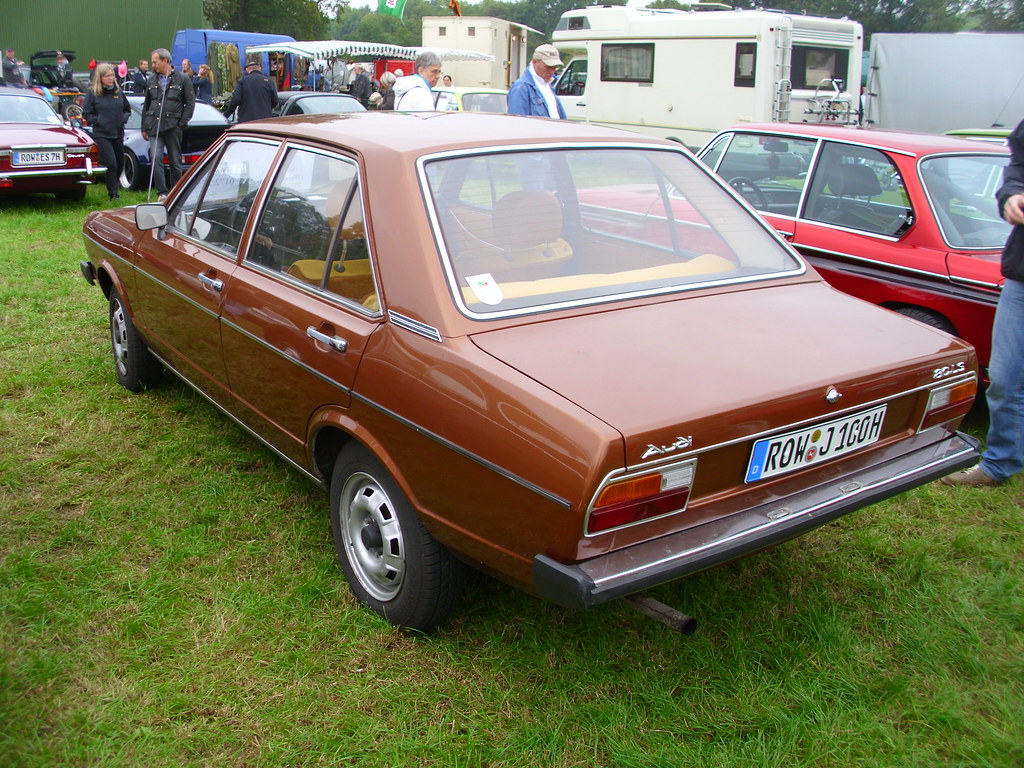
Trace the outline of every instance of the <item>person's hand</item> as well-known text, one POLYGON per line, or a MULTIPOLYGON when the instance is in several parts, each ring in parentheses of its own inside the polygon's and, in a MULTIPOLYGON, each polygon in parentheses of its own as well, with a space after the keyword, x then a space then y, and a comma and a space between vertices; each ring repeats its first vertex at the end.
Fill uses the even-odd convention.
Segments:
POLYGON ((144 140, 148 142, 149 138, 148 134, 144 131, 143 130, 141 134, 144 140))
POLYGON ((1003 213, 1004 219, 1009 223, 1013 225, 1024 225, 1024 193, 1018 193, 1008 198, 1004 206, 1003 213))

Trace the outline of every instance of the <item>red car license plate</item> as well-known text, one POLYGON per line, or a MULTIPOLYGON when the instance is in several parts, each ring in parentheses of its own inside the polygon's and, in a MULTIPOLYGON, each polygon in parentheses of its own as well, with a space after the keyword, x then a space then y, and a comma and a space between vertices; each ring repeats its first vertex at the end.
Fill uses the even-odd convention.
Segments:
POLYGON ((59 165, 65 164, 64 150, 34 150, 32 151, 15 151, 13 154, 12 166, 59 165))

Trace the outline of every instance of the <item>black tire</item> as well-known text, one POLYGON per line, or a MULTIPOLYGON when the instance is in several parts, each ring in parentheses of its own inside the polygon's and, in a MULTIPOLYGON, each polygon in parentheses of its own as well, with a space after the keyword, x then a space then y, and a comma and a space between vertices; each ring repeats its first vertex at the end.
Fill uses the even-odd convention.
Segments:
POLYGON ((124 166, 121 174, 119 178, 120 188, 127 190, 138 189, 141 185, 141 173, 138 159, 132 151, 126 150, 124 154, 124 166))
POLYGON ((444 622, 458 604, 465 583, 465 566, 429 533, 398 486, 383 466, 362 445, 354 444, 345 448, 337 459, 332 475, 330 496, 331 524, 337 554, 351 590, 356 598, 390 623, 401 628, 428 632, 444 622))
POLYGON ((930 310, 918 307, 903 307, 895 310, 900 314, 936 328, 952 335, 957 335, 957 331, 951 322, 941 314, 930 310))
POLYGON ((129 391, 136 392, 158 385, 162 375, 162 365, 151 353, 138 333, 122 300, 117 291, 112 289, 109 304, 109 316, 112 350, 118 382, 129 391))
POLYGON ((84 200, 86 196, 86 188, 84 185, 80 185, 75 188, 54 193, 56 199, 63 201, 69 201, 78 202, 84 200))

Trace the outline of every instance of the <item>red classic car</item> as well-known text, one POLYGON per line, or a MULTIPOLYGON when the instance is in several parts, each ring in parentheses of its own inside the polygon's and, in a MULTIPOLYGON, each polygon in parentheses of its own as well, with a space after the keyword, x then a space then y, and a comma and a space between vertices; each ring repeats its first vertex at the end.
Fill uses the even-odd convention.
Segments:
POLYGON ((106 171, 99 163, 98 150, 94 142, 83 130, 65 124, 44 98, 28 90, 0 87, 0 194, 42 192, 52 192, 59 198, 78 200, 85 198, 86 185, 106 171))
POLYGON ((1010 227, 1000 218, 994 198, 1009 154, 1004 146, 944 136, 811 124, 747 124, 724 130, 699 152, 699 157, 727 181, 818 269, 826 280, 844 292, 897 311, 964 338, 974 344, 983 367, 988 363, 995 306, 1002 282, 998 261, 1010 227))
POLYGON ((428 631, 455 608, 467 563, 564 606, 586 607, 625 596, 799 535, 837 517, 977 461, 976 443, 956 431, 977 390, 976 355, 965 342, 833 290, 691 155, 669 141, 571 123, 465 112, 367 114, 292 116, 231 127, 161 203, 90 214, 86 222, 83 273, 106 296, 116 376, 132 392, 157 384, 165 368, 182 378, 297 469, 329 490, 331 522, 342 569, 356 597, 396 625, 428 631))

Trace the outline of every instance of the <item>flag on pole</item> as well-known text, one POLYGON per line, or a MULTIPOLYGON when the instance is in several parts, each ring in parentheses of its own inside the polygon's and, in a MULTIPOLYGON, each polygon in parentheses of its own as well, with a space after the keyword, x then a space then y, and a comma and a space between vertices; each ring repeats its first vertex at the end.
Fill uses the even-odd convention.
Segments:
POLYGON ((403 15, 406 0, 378 0, 378 13, 395 16, 401 19, 403 15))

